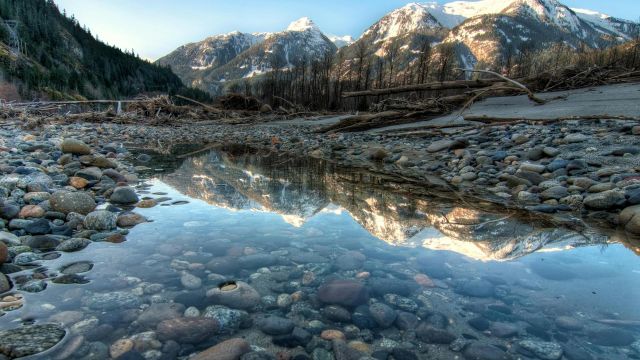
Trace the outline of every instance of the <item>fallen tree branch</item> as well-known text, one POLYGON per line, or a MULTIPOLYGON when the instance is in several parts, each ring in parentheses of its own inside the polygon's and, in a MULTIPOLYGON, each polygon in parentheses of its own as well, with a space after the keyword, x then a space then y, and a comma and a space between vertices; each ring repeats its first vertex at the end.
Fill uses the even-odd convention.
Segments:
POLYGON ((181 95, 175 95, 175 97, 182 99, 195 104, 199 105, 208 110, 215 113, 222 113, 223 111, 221 110, 210 106, 195 100, 181 95))
POLYGON ((455 71, 472 72, 480 73, 489 74, 493 75, 501 79, 518 87, 527 92, 529 99, 539 104, 545 104, 546 100, 536 97, 534 93, 526 87, 526 86, 519 82, 504 76, 496 72, 491 71, 487 70, 482 70, 466 69, 456 68, 455 71))
POLYGON ((491 124, 495 123, 504 124, 519 122, 540 123, 545 124, 566 121, 585 121, 608 120, 621 120, 640 121, 640 117, 635 117, 623 115, 610 115, 604 114, 602 115, 567 116, 566 117, 548 118, 544 119, 540 118, 531 118, 517 117, 509 118, 489 117, 485 115, 478 116, 476 115, 469 115, 463 116, 464 120, 479 122, 486 124, 491 124))
POLYGON ((374 89, 361 91, 347 92, 342 93, 343 98, 367 96, 373 96, 394 94, 407 92, 418 91, 444 90, 457 89, 462 89, 481 88, 490 86, 496 83, 503 82, 502 80, 488 79, 480 79, 476 80, 462 80, 438 82, 412 85, 407 85, 393 88, 383 89, 374 89))

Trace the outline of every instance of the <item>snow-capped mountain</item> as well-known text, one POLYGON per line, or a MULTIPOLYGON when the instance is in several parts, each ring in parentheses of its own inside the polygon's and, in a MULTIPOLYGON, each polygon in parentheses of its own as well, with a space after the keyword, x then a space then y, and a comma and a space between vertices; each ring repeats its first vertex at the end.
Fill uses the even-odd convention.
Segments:
POLYGON ((183 46, 158 61, 158 63, 172 66, 185 82, 191 85, 213 93, 218 93, 220 89, 226 82, 246 78, 250 78, 271 72, 276 67, 280 69, 290 68, 296 65, 322 59, 328 53, 334 54, 338 48, 318 27, 311 19, 304 17, 291 23, 284 31, 269 33, 253 34, 235 33, 211 37, 201 42, 183 46))
POLYGON ((435 2, 425 3, 411 3, 393 11, 375 23, 353 44, 345 49, 347 59, 354 58, 357 49, 361 48, 363 41, 371 54, 382 56, 386 55, 392 46, 400 49, 398 68, 409 63, 418 56, 420 44, 429 39, 435 45, 442 43, 454 43, 460 64, 466 66, 473 66, 479 61, 494 63, 502 58, 508 53, 513 53, 524 47, 531 49, 546 47, 556 43, 563 43, 575 47, 583 45, 593 48, 601 48, 631 39, 640 28, 637 24, 588 10, 572 9, 555 0, 480 0, 478 1, 456 1, 441 5, 435 2))
POLYGON ((321 59, 328 53, 341 52, 346 63, 361 55, 364 48, 367 56, 386 56, 394 52, 394 70, 400 72, 417 59, 427 45, 437 47, 443 44, 453 44, 458 64, 464 67, 473 67, 478 63, 495 64, 504 60, 509 55, 516 55, 522 49, 536 50, 560 43, 576 48, 583 46, 601 48, 627 41, 637 36, 640 26, 633 22, 616 18, 590 10, 569 8, 557 0, 479 0, 475 1, 455 1, 441 5, 435 2, 421 3, 410 3, 389 13, 373 24, 355 41, 349 36, 326 36, 311 19, 305 17, 292 22, 284 31, 258 34, 250 34, 237 32, 213 36, 200 42, 184 45, 159 60, 159 64, 170 65, 186 84, 217 94, 229 82, 251 78, 271 72, 275 68, 284 69, 321 59))
POLYGON ((225 34, 212 36, 202 41, 183 45, 167 55, 157 60, 158 64, 171 66, 172 68, 183 80, 191 78, 199 72, 210 69, 219 67, 226 64, 244 51, 248 49, 252 46, 263 41, 267 35, 266 33, 258 33, 252 34, 235 31, 225 34))
POLYGON ((356 40, 350 35, 339 36, 333 35, 328 36, 328 38, 333 42, 335 46, 339 49, 343 47, 351 45, 356 40))

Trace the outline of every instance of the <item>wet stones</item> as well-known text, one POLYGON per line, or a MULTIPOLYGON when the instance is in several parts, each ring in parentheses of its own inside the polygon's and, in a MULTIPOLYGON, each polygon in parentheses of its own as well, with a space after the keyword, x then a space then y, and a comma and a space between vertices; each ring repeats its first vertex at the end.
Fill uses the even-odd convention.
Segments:
POLYGON ((494 296, 495 290, 493 284, 488 281, 484 280, 471 280, 462 283, 457 287, 456 287, 455 291, 463 295, 474 297, 478 297, 482 298, 494 296))
POLYGON ((322 312, 323 316, 329 320, 337 322, 349 322, 351 319, 351 313, 346 309, 340 306, 332 305, 323 308, 322 312))
POLYGON ((218 324, 214 319, 206 318, 174 318, 161 321, 157 326, 156 331, 159 339, 163 341, 169 340, 173 340, 179 343, 196 344, 205 340, 217 332, 218 328, 218 324))
POLYGON ((3 293, 8 291, 12 288, 11 283, 8 277, 5 275, 1 273, 0 274, 0 293, 3 293))
POLYGON ((88 261, 79 261, 73 263, 67 264, 61 267, 60 269, 60 273, 69 275, 70 274, 77 274, 86 272, 90 271, 93 267, 92 263, 88 261))
POLYGON ((248 284, 241 281, 237 281, 226 286, 223 284, 207 291, 207 298, 210 303, 227 306, 231 308, 244 310, 251 309, 258 305, 260 302, 260 294, 248 284))
POLYGON ((463 352, 463 355, 466 360, 506 360, 509 358, 505 351, 494 346, 477 342, 473 342, 466 347, 463 352))
POLYGON ((341 305, 348 307, 354 307, 367 301, 369 297, 368 289, 360 282, 352 280, 333 280, 319 286, 317 295, 319 300, 324 303, 329 304, 341 305))
POLYGON ((609 190, 598 193, 592 194, 586 196, 583 201, 584 205, 592 209, 604 210, 620 206, 624 204, 626 200, 624 193, 617 190, 609 190))
POLYGON ((295 325, 290 319, 280 317, 276 316, 268 316, 258 320, 256 323, 257 327, 264 333, 270 335, 282 335, 291 333, 295 325))
POLYGON ((490 322, 486 319, 482 317, 477 317, 472 319, 468 320, 468 324, 473 328, 479 331, 484 331, 490 328, 490 322))
POLYGON ((8 248, 6 244, 4 242, 0 241, 0 265, 7 261, 8 257, 8 248))
POLYGON ((378 296, 382 296, 386 294, 391 293, 403 296, 408 296, 418 287, 408 281, 398 279, 376 278, 372 278, 369 282, 369 284, 373 293, 378 296))
POLYGON ((126 308, 135 308, 141 305, 142 303, 141 299, 133 293, 124 291, 114 291, 116 292, 94 294, 87 297, 83 298, 83 304, 94 310, 112 310, 126 308))
POLYGON ((81 250, 88 246, 91 242, 90 240, 83 238, 70 238, 72 239, 65 240, 58 245, 55 249, 57 251, 69 252, 73 252, 81 250))
POLYGON ((185 309, 182 304, 172 303, 158 303, 156 304, 152 304, 138 317, 137 322, 144 327, 148 328, 155 327, 162 321, 181 317, 185 309))
POLYGON ((573 331, 577 331, 582 330, 583 326, 584 327, 583 323, 579 320, 572 317, 566 316, 560 316, 555 319, 555 323, 558 328, 565 330, 573 331))
POLYGON ((73 213, 77 213, 85 215, 94 210, 96 204, 94 200, 91 196, 84 192, 55 191, 49 201, 53 210, 66 214, 73 213))
POLYGON ((12 329, 0 331, 0 354, 10 358, 25 357, 43 352, 51 348, 61 341, 65 334, 65 330, 56 324, 40 324, 38 325, 30 325, 12 329))
POLYGON ((263 267, 268 267, 273 265, 278 262, 278 258, 270 254, 253 254, 251 255, 243 256, 237 259, 240 268, 245 269, 255 269, 263 267))
POLYGON ((587 335, 588 338, 592 343, 603 346, 627 346, 634 342, 635 339, 633 333, 628 331, 616 328, 605 328, 607 329, 593 330, 588 332, 587 335))
POLYGON ((87 144, 80 140, 69 138, 62 140, 60 148, 63 153, 68 153, 76 155, 87 155, 91 154, 91 148, 87 144))
POLYGON ((61 242, 60 238, 56 236, 52 235, 40 235, 36 236, 29 236, 23 239, 23 244, 33 249, 43 250, 43 251, 55 249, 61 242))
POLYGON ((117 222, 117 226, 124 228, 134 227, 139 224, 146 222, 147 220, 145 217, 136 213, 129 212, 123 213, 118 215, 117 222))
POLYGON ((446 330, 435 328, 430 325, 425 323, 421 323, 416 330, 416 336, 421 340, 427 343, 434 344, 449 344, 455 340, 456 336, 446 330))
POLYGON ((132 339, 120 339, 115 342, 111 345, 109 349, 109 353, 112 358, 117 359, 132 350, 135 345, 132 339))
POLYGON ((238 360, 245 354, 250 352, 251 348, 249 344, 246 340, 238 338, 226 340, 195 355, 191 360, 238 360))
POLYGON ((227 308, 227 307, 219 305, 214 305, 212 306, 208 306, 203 313, 203 317, 214 319, 218 324, 218 332, 222 334, 231 334, 241 328, 247 327, 252 323, 249 315, 246 311, 227 308))
POLYGON ((640 204, 625 208, 620 214, 619 217, 619 221, 622 226, 624 226, 625 230, 633 234, 640 234, 640 204))
POLYGON ((111 195, 109 200, 113 203, 118 204, 129 205, 137 203, 139 200, 138 196, 133 188, 126 186, 118 187, 114 189, 111 195))
POLYGON ((394 322, 396 320, 397 314, 394 309, 385 304, 381 303, 375 303, 369 306, 369 312, 371 316, 380 327, 384 329, 390 327, 394 322))
POLYGON ((350 251, 338 257, 335 264, 337 268, 344 271, 351 270, 356 270, 361 268, 366 258, 363 254, 355 251, 350 251))
POLYGON ((117 226, 117 216, 116 214, 106 210, 99 210, 87 214, 84 220, 84 226, 86 229, 99 231, 114 230, 117 226))
POLYGON ((518 342, 518 346, 534 354, 539 358, 545 360, 555 360, 559 359, 562 355, 563 351, 562 346, 556 343, 530 340, 526 340, 518 342))
POLYGON ((187 272, 183 272, 180 278, 180 281, 183 286, 187 289, 193 290, 196 289, 200 288, 202 285, 202 280, 196 276, 191 274, 187 272))

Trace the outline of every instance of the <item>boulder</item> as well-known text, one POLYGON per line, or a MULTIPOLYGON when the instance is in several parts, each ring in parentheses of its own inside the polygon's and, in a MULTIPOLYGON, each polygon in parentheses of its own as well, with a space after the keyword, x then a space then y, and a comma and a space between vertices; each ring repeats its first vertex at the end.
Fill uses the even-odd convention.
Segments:
POLYGON ((53 210, 67 214, 73 212, 85 215, 93 211, 96 205, 94 199, 86 193, 82 192, 56 191, 50 198, 49 202, 53 210))
POLYGON ((80 140, 69 138, 62 140, 60 148, 63 153, 70 153, 76 155, 87 155, 91 153, 91 148, 87 144, 80 140))
POLYGON ((369 298, 369 291, 362 283, 354 280, 333 280, 324 284, 319 287, 317 296, 320 301, 324 303, 331 304, 341 305, 349 307, 353 307, 365 303, 369 298))

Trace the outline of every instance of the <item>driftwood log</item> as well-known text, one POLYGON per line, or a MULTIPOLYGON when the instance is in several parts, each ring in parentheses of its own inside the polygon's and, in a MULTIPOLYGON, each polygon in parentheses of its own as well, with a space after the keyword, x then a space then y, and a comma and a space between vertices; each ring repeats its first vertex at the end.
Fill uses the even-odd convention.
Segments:
POLYGON ((449 90, 456 89, 470 89, 487 87, 497 83, 504 82, 504 80, 488 79, 479 79, 477 80, 462 80, 437 82, 421 84, 409 85, 385 89, 374 89, 361 91, 347 92, 342 93, 343 98, 386 95, 417 91, 449 90))

